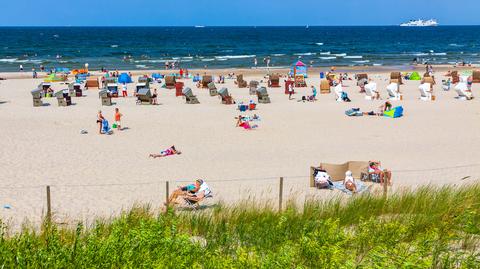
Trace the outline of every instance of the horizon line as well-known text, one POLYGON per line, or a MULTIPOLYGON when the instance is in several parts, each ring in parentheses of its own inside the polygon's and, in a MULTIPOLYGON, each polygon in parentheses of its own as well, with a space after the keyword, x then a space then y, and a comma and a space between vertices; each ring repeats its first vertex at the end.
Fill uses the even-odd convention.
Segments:
MULTIPOLYGON (((307 24, 301 25, 241 25, 206 25, 198 24, 196 25, 34 25, 0 25, 0 28, 6 28, 19 27, 17 28, 26 27, 34 28, 47 27, 73 27, 71 28, 80 27, 92 27, 90 28, 99 27, 149 27, 181 27, 186 28, 195 27, 200 28, 197 26, 206 27, 204 28, 211 27, 250 27, 254 28, 269 27, 324 27, 400 27, 400 24, 371 25, 311 25, 307 24)), ((440 24, 440 25, 432 27, 455 26, 480 26, 480 24, 440 24)), ((411 28, 433 28, 431 27, 408 27, 411 28)))

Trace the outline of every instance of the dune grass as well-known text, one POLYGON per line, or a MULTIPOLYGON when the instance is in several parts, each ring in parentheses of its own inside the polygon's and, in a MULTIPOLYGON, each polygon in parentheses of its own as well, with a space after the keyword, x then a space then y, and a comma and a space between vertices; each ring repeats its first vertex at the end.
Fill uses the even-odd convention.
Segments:
POLYGON ((46 222, 39 231, 26 227, 21 232, 9 235, 5 226, 1 225, 0 246, 0 268, 193 268, 480 268, 480 185, 459 188, 449 187, 439 188, 425 187, 416 191, 394 195, 386 199, 380 196, 364 195, 347 200, 309 201, 300 208, 291 204, 281 213, 267 206, 257 206, 247 203, 234 207, 218 206, 211 210, 195 212, 173 212, 155 214, 147 207, 137 207, 111 220, 99 220, 89 228, 79 224, 76 229, 63 228, 46 222))

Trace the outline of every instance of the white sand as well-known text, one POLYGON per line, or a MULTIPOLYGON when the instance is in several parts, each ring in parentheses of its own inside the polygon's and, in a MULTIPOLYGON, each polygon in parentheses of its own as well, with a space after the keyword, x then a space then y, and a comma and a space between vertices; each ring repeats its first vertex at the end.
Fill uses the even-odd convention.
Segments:
MULTIPOLYGON (((160 206, 165 198, 165 180, 170 180, 170 190, 177 186, 179 180, 188 181, 201 177, 209 182, 215 193, 215 201, 222 200, 231 203, 253 196, 274 201, 278 195, 278 177, 285 176, 285 193, 295 193, 283 199, 295 197, 302 200, 309 195, 332 196, 339 192, 311 190, 308 186, 309 167, 324 162, 344 162, 350 160, 381 160, 384 167, 394 170, 431 169, 476 163, 480 163, 480 127, 479 85, 474 83, 474 93, 478 98, 468 102, 456 100, 454 91, 443 92, 438 84, 435 89, 436 102, 419 101, 418 81, 406 81, 402 88, 404 101, 392 103, 405 107, 405 117, 398 119, 379 117, 346 117, 343 111, 356 106, 365 111, 376 110, 383 101, 367 101, 359 93, 354 81, 347 81, 346 88, 353 103, 336 103, 333 92, 329 95, 320 95, 316 103, 289 101, 282 88, 269 89, 271 104, 260 104, 256 112, 262 119, 256 131, 246 131, 235 127, 236 105, 222 105, 218 97, 210 97, 207 89, 197 89, 189 79, 186 83, 200 99, 200 105, 187 105, 182 97, 175 97, 174 90, 161 89, 157 84, 160 106, 138 106, 133 97, 113 99, 117 104, 111 107, 101 107, 97 88, 84 92, 87 97, 73 98, 74 106, 58 108, 56 98, 42 99, 51 106, 33 107, 30 91, 42 80, 24 79, 0 80, 0 101, 8 101, 0 105, 0 218, 19 224, 25 217, 37 223, 45 209, 45 185, 52 185, 52 203, 58 221, 76 219, 90 220, 95 216, 108 216, 137 202, 160 206), (97 135, 96 114, 100 108, 112 124, 115 106, 124 114, 123 125, 130 129, 109 135, 97 135), (174 144, 183 155, 154 160, 147 157, 151 153, 156 153, 174 144), (89 130, 87 135, 79 134, 82 129, 89 130), (2 205, 10 205, 12 209, 5 209, 2 205)), ((480 177, 480 167, 474 167, 418 172, 394 172, 394 189, 417 185, 471 182, 480 177), (474 177, 460 182, 462 176, 474 177)), ((239 89, 228 79, 226 85, 236 101, 249 102, 248 89, 239 89)), ((387 74, 371 74, 385 99, 387 80, 387 74)), ((310 93, 310 88, 300 88, 296 100, 310 93)), ((307 82, 319 88, 319 78, 314 74, 307 82)), ((66 86, 55 83, 54 89, 58 90, 66 86)), ((262 78, 249 75, 246 80, 262 78)), ((443 79, 437 73, 437 83, 443 79)), ((130 84, 130 94, 135 84, 130 84)))

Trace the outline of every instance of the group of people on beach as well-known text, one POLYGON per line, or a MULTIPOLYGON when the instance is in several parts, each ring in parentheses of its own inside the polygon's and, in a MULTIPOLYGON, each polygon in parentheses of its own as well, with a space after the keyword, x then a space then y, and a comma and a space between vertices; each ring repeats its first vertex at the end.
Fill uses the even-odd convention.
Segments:
MULTIPOLYGON (((97 116, 97 120, 96 122, 99 128, 98 131, 99 134, 110 134, 114 133, 112 132, 108 121, 104 116, 101 110, 99 110, 97 116)), ((113 125, 117 130, 122 131, 122 125, 121 120, 123 116, 122 112, 121 114, 119 108, 115 108, 114 111, 114 125, 113 125)))

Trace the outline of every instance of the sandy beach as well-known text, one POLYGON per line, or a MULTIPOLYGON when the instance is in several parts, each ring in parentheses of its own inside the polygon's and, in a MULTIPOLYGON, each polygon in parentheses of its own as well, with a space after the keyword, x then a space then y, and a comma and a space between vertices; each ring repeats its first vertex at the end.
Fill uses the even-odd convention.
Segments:
MULTIPOLYGON (((43 98, 49 106, 33 107, 31 92, 43 79, 32 79, 29 72, 0 74, 8 80, 0 81, 0 197, 0 218, 17 225, 27 218, 35 223, 46 211, 45 185, 51 185, 53 209, 58 222, 77 220, 90 220, 97 216, 110 216, 137 203, 149 203, 154 207, 160 207, 165 199, 165 181, 170 181, 170 191, 179 184, 199 178, 205 179, 213 189, 215 202, 222 201, 230 204, 253 197, 258 199, 276 201, 278 194, 278 177, 284 177, 286 198, 302 201, 309 197, 329 197, 342 194, 337 191, 322 191, 309 188, 309 167, 324 162, 342 163, 351 160, 380 160, 384 168, 393 170, 393 191, 430 184, 436 185, 471 183, 480 178, 480 166, 470 165, 480 163, 480 125, 479 84, 473 84, 474 99, 470 101, 457 101, 455 90, 443 91, 440 84, 448 67, 435 67, 437 84, 434 89, 437 99, 431 102, 419 101, 419 81, 405 81, 401 88, 405 98, 392 104, 404 106, 405 116, 398 119, 374 116, 348 117, 343 113, 354 106, 366 111, 376 110, 385 100, 369 101, 360 93, 355 80, 345 81, 345 89, 352 99, 352 103, 336 103, 333 92, 327 95, 319 95, 316 102, 297 102, 302 96, 311 94, 310 85, 320 86, 318 70, 312 69, 307 80, 308 88, 298 88, 294 100, 289 100, 283 88, 268 88, 272 104, 259 104, 255 113, 261 117, 258 130, 246 131, 235 127, 235 117, 240 114, 236 105, 222 105, 218 97, 210 97, 207 89, 197 89, 191 79, 182 80, 197 96, 201 104, 188 106, 183 97, 175 97, 175 90, 162 89, 160 84, 153 84, 152 88, 158 88, 158 106, 137 106, 132 94, 135 84, 129 84, 129 98, 114 98, 115 106, 102 108, 97 89, 84 90, 84 97, 73 99, 74 106, 58 107, 56 98, 43 98), (124 116, 122 121, 127 130, 115 131, 113 135, 101 135, 97 134, 96 114, 99 109, 111 123, 116 106, 124 116), (157 153, 174 144, 184 154, 160 159, 149 159, 149 153, 157 153), (89 134, 80 134, 81 130, 87 130, 89 134)), ((195 70, 190 73, 226 74, 231 72, 245 74, 245 80, 263 80, 262 86, 266 86, 265 70, 195 70)), ((250 96, 247 88, 239 89, 231 78, 217 88, 226 87, 237 102, 257 100, 256 96, 250 96)), ((382 97, 386 100, 390 70, 371 69, 368 74, 378 85, 382 97)), ((53 89, 58 90, 65 88, 65 84, 53 83, 53 89)), ((136 82, 137 76, 148 72, 132 71, 136 82)), ((351 77, 357 70, 348 70, 351 77)), ((286 73, 285 69, 273 72, 286 73)))

